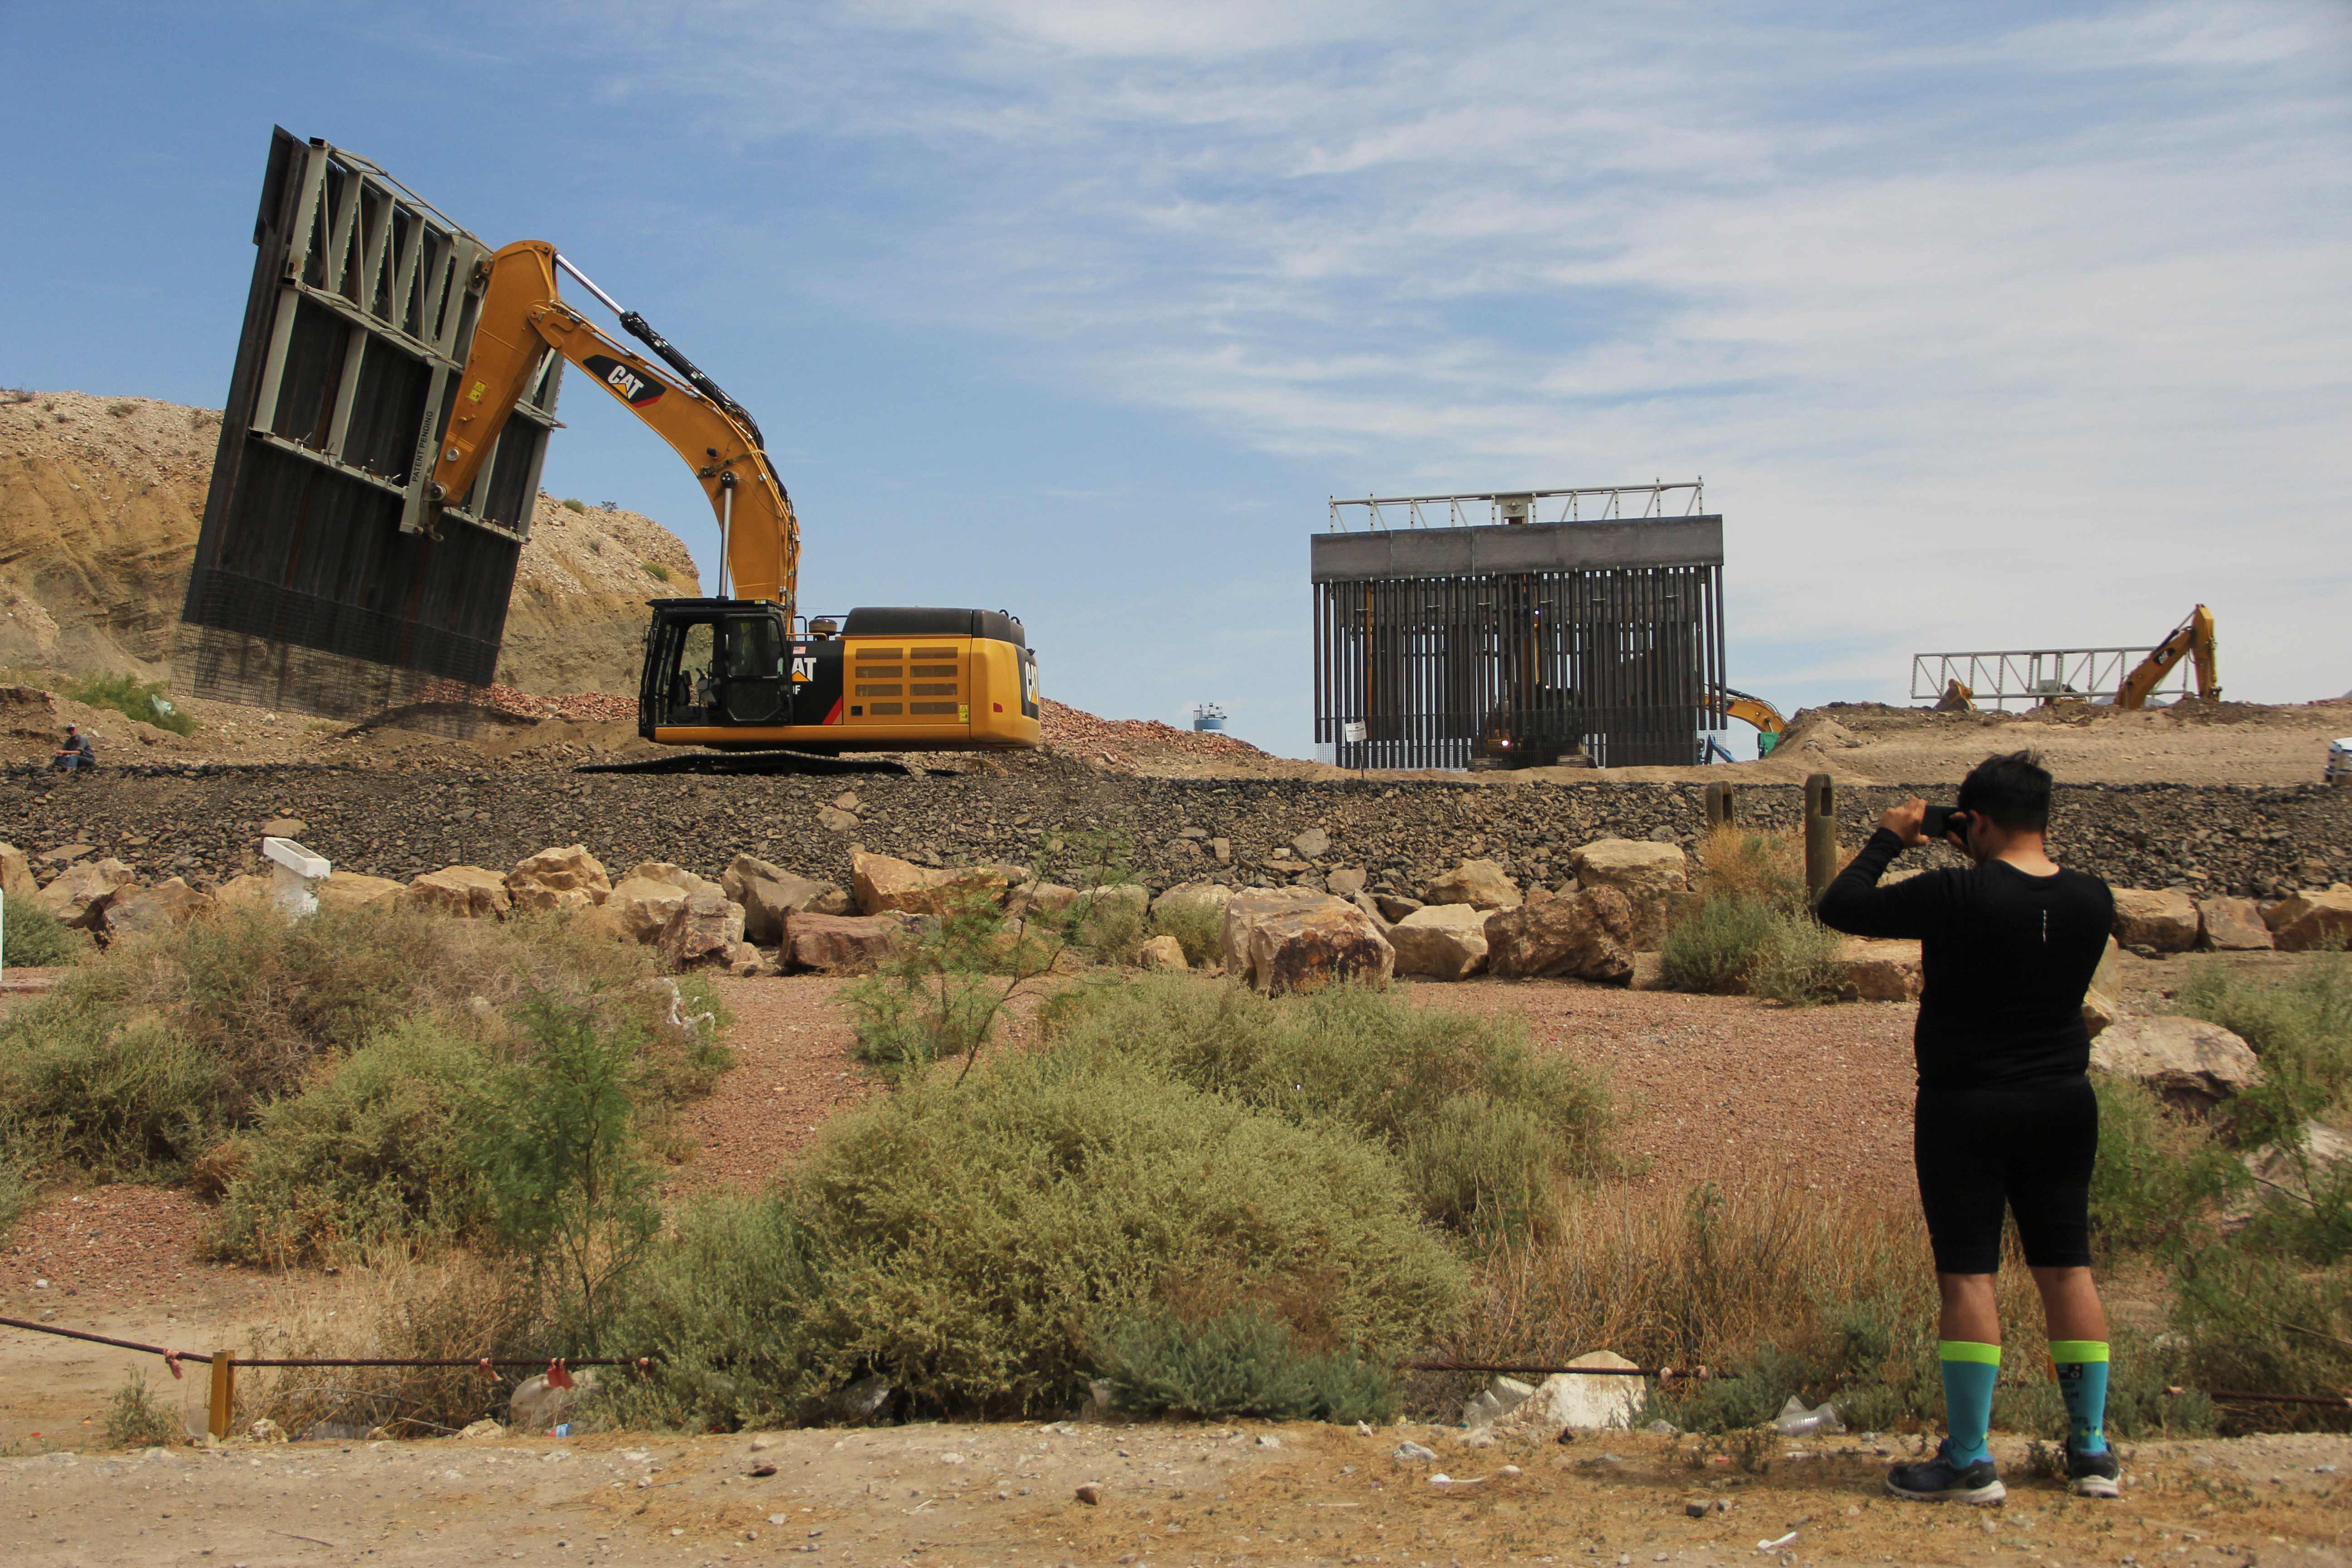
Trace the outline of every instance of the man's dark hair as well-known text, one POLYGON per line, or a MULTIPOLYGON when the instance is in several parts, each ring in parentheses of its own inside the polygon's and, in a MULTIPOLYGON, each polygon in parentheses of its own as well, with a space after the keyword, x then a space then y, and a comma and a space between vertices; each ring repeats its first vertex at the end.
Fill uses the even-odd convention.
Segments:
POLYGON ((1989 757, 1970 771, 1959 789, 1957 807, 2010 830, 2043 831, 2047 828, 2053 791, 2053 777, 2032 751, 2022 751, 1989 757))

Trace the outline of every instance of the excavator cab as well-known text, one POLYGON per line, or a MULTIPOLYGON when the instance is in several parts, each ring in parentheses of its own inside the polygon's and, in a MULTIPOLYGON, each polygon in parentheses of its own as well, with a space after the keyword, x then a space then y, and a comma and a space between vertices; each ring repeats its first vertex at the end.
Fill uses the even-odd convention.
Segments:
POLYGON ((840 692, 839 642, 835 641, 827 662, 802 637, 799 650, 780 605, 754 601, 716 600, 654 601, 640 690, 639 733, 653 740, 657 730, 719 731, 821 723, 840 692), (830 683, 816 678, 820 662, 830 664, 830 683))

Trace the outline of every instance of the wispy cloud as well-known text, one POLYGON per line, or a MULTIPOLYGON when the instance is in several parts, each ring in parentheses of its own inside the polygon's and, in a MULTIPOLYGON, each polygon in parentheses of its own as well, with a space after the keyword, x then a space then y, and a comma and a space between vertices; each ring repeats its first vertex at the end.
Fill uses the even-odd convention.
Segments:
MULTIPOLYGON (((800 270, 793 282, 871 318, 990 336, 1025 374, 1195 420, 1235 444, 1314 465, 1334 491, 1705 475, 1732 525, 1735 631, 1761 654, 1799 623, 1857 650, 1839 676, 1889 691, 1911 646, 2153 640, 2197 597, 2224 614, 2237 690, 2268 697, 2328 695, 2352 680, 2331 606, 2308 596, 2309 563, 2343 548, 2352 429, 2352 11, 2326 0, 2050 8, 1380 5, 914 3, 779 8, 739 4, 593 10, 585 68, 689 104, 751 159, 856 160, 866 197, 856 266, 800 270)), ((738 219, 736 266, 753 268, 767 242, 757 216, 738 219)))

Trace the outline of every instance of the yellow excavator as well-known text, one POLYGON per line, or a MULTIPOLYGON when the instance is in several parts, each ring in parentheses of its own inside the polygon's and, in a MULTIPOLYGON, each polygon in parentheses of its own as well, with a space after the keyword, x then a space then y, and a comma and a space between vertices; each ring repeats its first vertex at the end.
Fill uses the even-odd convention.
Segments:
POLYGON ((1749 724, 1758 731, 1758 757, 1769 756, 1777 745, 1787 721, 1774 705, 1754 695, 1730 688, 1720 688, 1724 711, 1727 716, 1749 724))
POLYGON ((696 473, 720 528, 719 593, 711 598, 653 600, 639 696, 639 733, 656 743, 740 751, 783 748, 816 752, 1036 748, 1041 742, 1037 666, 1019 619, 1001 611, 901 606, 856 608, 841 618, 798 614, 799 528, 752 416, 634 311, 626 310, 545 241, 518 241, 490 257, 477 328, 434 464, 430 496, 443 505, 468 494, 512 411, 551 352, 563 355, 665 439, 696 473), (558 296, 558 268, 575 279, 663 363, 660 367, 610 338, 558 296))
POLYGON ((2116 707, 2131 710, 2143 710, 2154 690, 2185 657, 2193 658, 2200 699, 2213 701, 2221 700, 2214 619, 2205 604, 2196 604, 2189 617, 2123 679, 2116 699, 2116 707))

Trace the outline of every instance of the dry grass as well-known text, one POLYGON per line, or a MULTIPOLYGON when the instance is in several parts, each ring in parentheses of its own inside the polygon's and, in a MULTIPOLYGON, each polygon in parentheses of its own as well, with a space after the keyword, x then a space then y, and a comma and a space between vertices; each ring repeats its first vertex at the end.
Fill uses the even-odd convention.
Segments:
MULTIPOLYGON (((312 1275, 282 1276, 276 1301, 241 1355, 260 1357, 475 1358, 544 1352, 533 1289, 524 1269, 494 1264, 457 1251, 425 1258, 383 1247, 349 1260, 328 1289, 312 1275)), ((502 1413, 517 1373, 508 1368, 498 1383, 463 1368, 287 1368, 243 1370, 237 1377, 236 1431, 266 1416, 296 1438, 320 1425, 362 1436, 380 1428, 392 1436, 415 1436, 457 1431, 470 1422, 502 1413)))
POLYGON ((1791 829, 1734 826, 1715 827, 1699 849, 1701 870, 1698 889, 1709 897, 1750 900, 1785 910, 1806 908, 1804 847, 1802 834, 1791 829))

